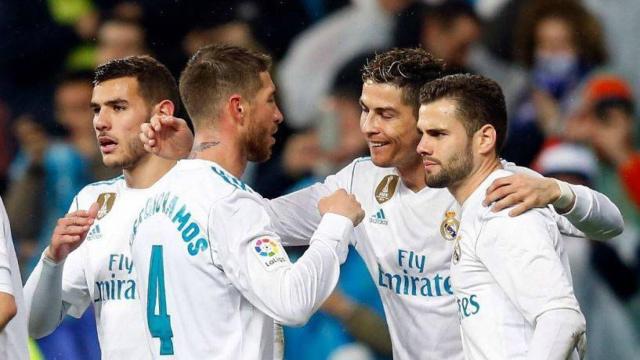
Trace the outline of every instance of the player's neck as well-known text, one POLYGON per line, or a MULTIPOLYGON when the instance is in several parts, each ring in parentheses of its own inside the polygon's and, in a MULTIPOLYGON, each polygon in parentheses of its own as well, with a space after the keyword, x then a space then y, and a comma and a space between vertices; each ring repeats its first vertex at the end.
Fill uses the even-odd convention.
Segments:
POLYGON ((426 184, 424 170, 420 162, 416 163, 405 166, 400 166, 396 167, 397 170, 403 183, 406 187, 414 192, 418 192, 425 188, 426 184))
POLYGON ((172 168, 176 164, 176 160, 167 160, 151 154, 147 154, 140 159, 135 165, 127 169, 123 169, 123 173, 126 184, 130 188, 141 189, 150 187, 172 168))
POLYGON ((241 150, 242 148, 238 143, 233 140, 237 137, 229 136, 223 136, 218 132, 212 129, 201 130, 199 128, 194 137, 194 141, 191 153, 189 157, 195 159, 201 159, 215 162, 227 171, 236 177, 241 179, 247 164, 247 155, 241 150))
POLYGON ((460 181, 448 187, 449 190, 456 199, 458 203, 462 205, 469 197, 482 183, 494 170, 502 168, 500 161, 497 157, 483 159, 480 164, 471 171, 467 177, 460 181))

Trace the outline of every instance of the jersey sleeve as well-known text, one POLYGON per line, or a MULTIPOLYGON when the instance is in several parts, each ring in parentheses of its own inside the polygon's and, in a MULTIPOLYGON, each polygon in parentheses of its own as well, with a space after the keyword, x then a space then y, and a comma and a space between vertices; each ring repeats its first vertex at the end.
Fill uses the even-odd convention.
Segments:
MULTIPOLYGON (((80 245, 77 249, 69 254, 63 263, 56 264, 46 258, 43 252, 40 260, 28 278, 24 288, 25 296, 30 309, 29 329, 33 337, 40 337, 52 332, 66 314, 80 318, 91 302, 91 298, 84 271, 85 251, 86 246, 80 245)), ((73 199, 68 212, 78 211, 80 194, 73 199)))
MULTIPOLYGON (((603 194, 584 186, 569 184, 575 196, 575 202, 573 208, 567 212, 559 215, 554 207, 550 207, 553 211, 560 230, 563 234, 573 236, 585 237, 596 240, 606 240, 620 234, 624 229, 624 222, 621 213, 615 204, 607 197, 603 194)), ((539 177, 543 176, 533 170, 510 163, 503 160, 502 164, 505 169, 515 173, 519 173, 534 177, 539 177)))
POLYGON ((576 185, 570 185, 571 188, 575 195, 575 202, 573 208, 557 217, 556 219, 563 233, 568 232, 568 235, 574 235, 578 231, 584 234, 585 237, 595 240, 607 240, 622 233, 624 229, 624 221, 621 212, 617 207, 608 197, 601 193, 584 186, 576 185), (570 228, 575 226, 575 230, 570 228))
POLYGON ((284 325, 298 325, 304 323, 332 292, 339 278, 339 263, 338 254, 343 246, 347 246, 344 239, 353 228, 351 221, 344 217, 333 214, 325 215, 311 238, 310 246, 304 254, 295 264, 291 263, 272 226, 270 218, 260 202, 255 196, 242 191, 237 191, 215 204, 211 209, 209 225, 209 239, 216 243, 222 268, 228 278, 246 299, 263 312, 284 325))
MULTIPOLYGON (((80 245, 77 249, 69 254, 65 260, 62 275, 62 300, 68 308, 69 315, 77 318, 81 317, 91 302, 91 298, 88 287, 85 272, 86 246, 80 245)), ((88 209, 81 209, 80 204, 79 193, 73 200, 68 212, 88 209)))
POLYGON ((580 311, 568 276, 554 247, 554 243, 559 235, 551 219, 534 210, 513 218, 503 217, 495 217, 487 221, 476 244, 476 254, 512 302, 519 310, 528 322, 535 325, 537 317, 546 312, 556 309, 568 309, 580 311))
POLYGON ((8 227, 8 217, 6 216, 6 212, 4 208, 4 204, 0 201, 2 214, 0 214, 0 219, 2 220, 0 236, 0 292, 14 295, 14 292, 11 274, 11 264, 9 256, 9 242, 13 240, 5 235, 10 234, 8 227))
POLYGON ((74 251, 68 255, 65 261, 62 276, 62 300, 68 307, 68 314, 77 318, 81 317, 91 302, 91 297, 87 283, 85 272, 86 247, 81 245, 74 251))
POLYGON ((309 244, 309 240, 320 223, 321 217, 317 207, 318 202, 321 198, 329 195, 341 188, 345 188, 350 193, 349 184, 353 172, 354 162, 349 165, 336 174, 328 176, 323 182, 316 183, 308 187, 272 200, 265 200, 264 206, 272 220, 272 224, 277 234, 281 237, 282 245, 287 246, 301 246, 309 244))

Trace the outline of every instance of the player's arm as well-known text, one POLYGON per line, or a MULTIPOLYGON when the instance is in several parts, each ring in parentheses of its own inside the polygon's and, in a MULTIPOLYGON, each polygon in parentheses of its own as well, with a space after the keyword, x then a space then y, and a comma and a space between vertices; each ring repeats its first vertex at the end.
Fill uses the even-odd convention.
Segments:
POLYGON ((516 216, 532 208, 552 205, 556 213, 563 216, 556 216, 556 220, 562 232, 569 235, 576 235, 598 240, 606 240, 618 235, 624 230, 624 223, 621 213, 615 204, 603 194, 584 186, 572 185, 555 179, 543 177, 529 169, 512 166, 505 168, 516 173, 515 175, 497 179, 493 183, 488 189, 485 204, 494 203, 491 210, 498 211, 513 206, 509 214, 516 216))
POLYGON ((24 293, 29 313, 29 322, 28 327, 30 336, 38 338, 48 335, 56 329, 69 310, 74 309, 72 315, 79 317, 90 303, 90 299, 84 276, 82 264, 84 260, 82 254, 74 252, 84 240, 89 229, 97 213, 98 208, 95 203, 87 212, 82 210, 71 212, 59 220, 53 232, 50 244, 44 252, 39 262, 25 284, 24 293))
POLYGON ((308 187, 272 200, 264 199, 264 206, 268 214, 271 219, 274 230, 280 237, 282 245, 287 246, 299 246, 308 245, 309 241, 321 222, 322 216, 318 210, 317 205, 321 198, 328 196, 339 188, 334 179, 335 176, 331 176, 323 183, 317 183, 308 187))
POLYGON ((284 325, 299 325, 305 323, 311 315, 333 291, 339 276, 339 254, 346 251, 346 238, 356 224, 362 220, 364 213, 359 204, 354 197, 341 190, 319 202, 320 212, 324 214, 317 229, 311 239, 309 248, 295 264, 291 264, 277 236, 270 225, 271 220, 254 195, 239 191, 212 207, 209 236, 216 241, 221 266, 227 276, 244 297, 260 310, 284 325))
POLYGON ((13 319, 17 312, 17 307, 13 295, 4 291, 0 291, 0 334, 4 330, 5 326, 13 319))
POLYGON ((555 224, 550 216, 546 217, 537 212, 533 211, 514 218, 499 217, 488 220, 476 245, 476 253, 480 259, 512 302, 535 329, 529 348, 528 359, 566 359, 584 335, 586 326, 584 317, 580 311, 571 283, 560 258, 554 248, 554 243, 559 235, 554 228, 555 224))
POLYGON ((328 176, 323 182, 319 182, 297 191, 271 200, 263 199, 265 208, 270 216, 275 232, 279 235, 284 246, 299 246, 308 245, 311 238, 321 221, 321 215, 317 209, 317 205, 321 198, 328 196, 340 188, 347 188, 351 178, 355 162, 354 161, 336 174, 328 176))
POLYGON ((6 244, 8 240, 4 237, 5 232, 0 233, 0 332, 2 332, 4 328, 17 313, 17 306, 13 295, 14 291, 11 275, 11 269, 6 244))

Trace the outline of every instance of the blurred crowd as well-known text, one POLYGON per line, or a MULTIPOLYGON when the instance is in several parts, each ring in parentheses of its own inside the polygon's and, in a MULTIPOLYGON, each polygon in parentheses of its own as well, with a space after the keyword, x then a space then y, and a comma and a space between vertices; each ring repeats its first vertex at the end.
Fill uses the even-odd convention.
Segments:
MULTIPOLYGON (((607 243, 578 240, 568 242, 574 286, 588 322, 589 359, 633 359, 640 347, 640 139, 637 135, 636 105, 640 99, 640 41, 635 34, 640 33, 640 1, 634 0, 253 0, 139 0, 135 1, 99 0, 0 0, 0 190, 9 214, 24 279, 48 242, 56 219, 66 213, 75 193, 88 183, 119 175, 102 165, 91 122, 92 71, 98 64, 128 55, 149 54, 166 64, 177 77, 187 60, 199 47, 211 43, 230 43, 263 50, 274 56, 279 103, 285 117, 271 161, 251 165, 244 180, 265 197, 273 198, 323 179, 359 156, 367 156, 367 145, 360 131, 360 69, 375 52, 395 47, 423 47, 446 62, 448 71, 477 73, 496 79, 505 91, 510 117, 509 137, 502 155, 506 160, 570 182, 585 184, 609 196, 623 212, 625 233, 607 243)), ((384 312, 374 284, 357 254, 352 253, 344 268, 337 291, 304 329, 285 329, 286 359, 389 359, 390 345, 384 321, 384 312)), ((92 313, 73 321, 38 342, 40 352, 45 358, 86 359, 99 357, 92 313)))

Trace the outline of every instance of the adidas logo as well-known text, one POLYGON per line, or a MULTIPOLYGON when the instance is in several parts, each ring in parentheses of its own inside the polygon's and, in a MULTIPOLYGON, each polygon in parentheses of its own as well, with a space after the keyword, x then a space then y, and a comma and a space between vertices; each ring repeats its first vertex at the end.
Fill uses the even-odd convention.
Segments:
POLYGON ((380 209, 379 211, 370 217, 370 222, 373 223, 377 224, 386 225, 388 224, 388 220, 387 220, 385 215, 383 209, 380 209))
POLYGON ((95 226, 91 228, 91 229, 86 237, 86 241, 89 241, 101 239, 102 235, 100 229, 99 224, 96 224, 95 226))

